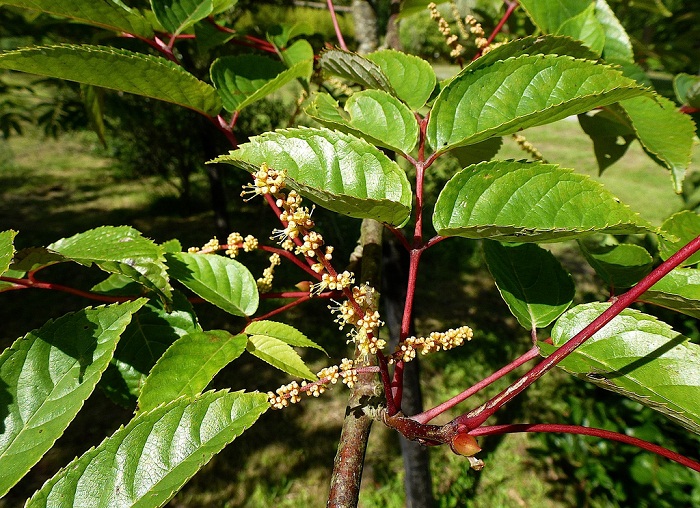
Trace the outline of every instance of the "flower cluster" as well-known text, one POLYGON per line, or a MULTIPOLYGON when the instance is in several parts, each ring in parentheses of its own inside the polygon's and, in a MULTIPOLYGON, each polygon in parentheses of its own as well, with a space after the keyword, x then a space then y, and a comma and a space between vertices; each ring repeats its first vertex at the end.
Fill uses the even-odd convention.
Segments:
MULTIPOLYGON (((455 1, 451 1, 452 14, 457 24, 458 29, 461 35, 465 40, 469 39, 471 35, 475 36, 475 45, 478 49, 482 50, 489 46, 489 42, 485 37, 485 33, 480 23, 473 16, 468 15, 462 20, 455 1)), ((450 56, 454 58, 460 57, 464 51, 464 47, 460 44, 458 35, 452 34, 449 24, 440 13, 435 3, 431 2, 428 6, 430 13, 430 17, 438 22, 438 29, 445 38, 445 42, 451 49, 450 56)))
POLYGON ((245 185, 241 195, 247 201, 259 195, 263 196, 268 194, 276 198, 285 186, 285 179, 286 175, 285 171, 279 171, 268 167, 266 163, 263 163, 258 171, 253 174, 254 180, 252 184, 245 185))
POLYGON ((317 397, 324 393, 329 386, 334 385, 340 380, 349 387, 352 388, 357 381, 357 371, 352 360, 344 358, 339 365, 324 368, 317 373, 318 381, 312 382, 303 381, 300 385, 295 381, 280 387, 274 392, 267 392, 268 402, 274 409, 282 409, 291 404, 300 402, 301 398, 300 394, 305 391, 308 396, 317 397))
POLYGON ((340 329, 349 324, 354 327, 348 334, 349 338, 354 341, 360 354, 365 357, 370 354, 375 354, 386 346, 386 341, 378 337, 378 330, 384 323, 380 320, 380 316, 377 310, 377 295, 375 289, 366 284, 352 288, 353 301, 335 302, 337 306, 328 306, 332 313, 337 315, 335 322, 339 324, 340 329))
POLYGON ((214 237, 201 247, 192 247, 188 248, 188 253, 196 253, 207 254, 217 252, 220 248, 220 244, 217 238, 214 237))
POLYGON ((339 291, 349 287, 355 282, 354 276, 353 272, 345 271, 335 275, 331 275, 327 273, 323 274, 321 279, 318 283, 311 285, 310 290, 311 294, 319 294, 326 289, 334 291, 339 291))
POLYGON ((543 156, 541 152, 531 143, 523 136, 519 134, 515 133, 512 136, 515 141, 521 149, 531 155, 533 159, 541 161, 545 161, 543 156))
POLYGON ((257 286, 260 293, 265 293, 271 291, 274 274, 275 267, 281 264, 281 259, 278 253, 273 253, 269 259, 270 263, 269 267, 264 269, 262 277, 257 279, 257 286))
POLYGON ((473 332, 471 328, 467 326, 463 326, 458 328, 448 330, 444 332, 431 332, 428 337, 409 337, 399 344, 395 352, 390 359, 390 363, 398 359, 408 362, 415 358, 417 353, 425 355, 432 352, 452 349, 461 345, 466 341, 472 340, 473 332))

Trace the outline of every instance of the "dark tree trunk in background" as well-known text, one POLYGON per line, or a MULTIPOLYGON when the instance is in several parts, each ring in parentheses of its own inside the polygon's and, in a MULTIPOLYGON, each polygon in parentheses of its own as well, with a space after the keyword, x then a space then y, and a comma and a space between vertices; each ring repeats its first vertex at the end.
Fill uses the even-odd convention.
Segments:
POLYGON ((366 0, 352 0, 352 12, 355 29, 355 37, 358 43, 357 53, 364 54, 375 51, 378 46, 377 17, 374 9, 370 3, 366 0))
MULTIPOLYGON (((383 316, 390 333, 390 349, 393 350, 399 339, 405 300, 409 261, 407 252, 392 237, 386 236, 384 243, 382 290, 381 294, 384 307, 383 316)), ((400 435, 400 441, 405 472, 405 484, 406 504, 407 508, 430 508, 435 504, 432 492, 432 480, 430 472, 429 449, 400 435)), ((423 411, 423 405, 420 384, 420 360, 416 358, 405 365, 402 410, 406 415, 413 415, 423 411)))

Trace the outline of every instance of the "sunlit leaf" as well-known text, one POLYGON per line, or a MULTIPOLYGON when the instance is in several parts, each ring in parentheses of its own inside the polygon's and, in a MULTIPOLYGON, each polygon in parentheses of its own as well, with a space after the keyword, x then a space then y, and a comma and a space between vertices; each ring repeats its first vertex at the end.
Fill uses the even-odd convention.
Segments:
POLYGON ((212 0, 150 0, 153 11, 159 23, 172 35, 177 35, 198 21, 205 18, 211 14, 213 10, 213 5, 212 0))
POLYGON ((640 300, 674 310, 691 316, 700 320, 700 271, 696 269, 678 268, 668 274, 643 294, 640 300))
POLYGON ((89 266, 94 263, 102 269, 111 273, 120 273, 149 288, 156 291, 166 299, 170 299, 171 291, 166 270, 165 261, 161 248, 149 239, 143 237, 139 231, 127 226, 104 226, 58 240, 46 247, 48 251, 57 253, 70 260, 89 266))
POLYGON ((393 50, 387 49, 374 52, 366 55, 367 59, 377 64, 389 81, 397 97, 406 103, 411 109, 416 110, 424 105, 432 93, 437 81, 435 73, 431 65, 426 61, 418 57, 393 50))
POLYGON ((344 112, 338 111, 338 105, 329 94, 317 94, 315 99, 306 110, 307 114, 327 127, 337 129, 366 139, 371 143, 403 153, 410 153, 417 144, 419 135, 419 127, 414 115, 402 102, 383 91, 377 90, 365 90, 354 94, 348 99, 345 105, 344 112))
POLYGON ((253 335, 248 337, 248 343, 246 347, 248 352, 282 371, 297 377, 312 380, 318 379, 309 369, 298 354, 292 347, 285 342, 276 338, 265 335, 253 335))
POLYGON ((598 182, 570 170, 549 164, 507 161, 491 161, 468 167, 455 175, 447 184, 438 197, 433 217, 433 225, 441 236, 453 235, 471 238, 489 238, 503 241, 526 242, 561 241, 580 237, 596 232, 607 232, 612 234, 637 233, 657 230, 653 226, 620 202, 598 182))
POLYGON ((596 4, 589 4, 585 10, 570 18, 561 23, 553 33, 560 35, 569 36, 575 39, 583 41, 589 47, 594 51, 597 56, 601 56, 606 40, 605 33, 603 27, 596 16, 596 4))
POLYGON ((0 68, 8 69, 73 81, 152 98, 180 105, 208 115, 217 115, 221 109, 221 102, 214 88, 166 59, 109 47, 64 44, 63 45, 27 48, 0 53, 0 68))
POLYGON ((407 220, 411 209, 412 195, 409 182, 404 171, 377 148, 364 141, 353 136, 324 129, 297 128, 280 130, 255 137, 228 155, 218 157, 213 161, 231 164, 252 172, 257 170, 262 163, 267 163, 271 168, 287 170, 287 185, 297 190, 320 206, 353 217, 374 219, 378 221, 398 225, 407 220))
MULTIPOLYGON (((662 225, 661 229, 669 233, 671 237, 676 237, 677 240, 669 240, 668 235, 665 237, 659 237, 659 253, 662 259, 666 260, 681 248, 700 235, 700 215, 690 210, 686 210, 677 213, 668 218, 662 225)), ((700 253, 695 253, 683 262, 680 266, 688 266, 697 264, 700 260, 700 253)))
POLYGON ((95 508, 147 507, 162 506, 200 469, 216 454, 253 424, 269 407, 265 394, 220 391, 206 393, 192 400, 184 397, 136 417, 99 445, 73 461, 47 482, 27 503, 27 508, 66 506, 81 506, 95 508))
POLYGON ((168 403, 183 395, 193 397, 203 391, 220 370, 242 354, 247 345, 247 336, 243 334, 233 335, 223 329, 189 334, 177 339, 158 360, 145 381, 138 400, 138 413, 149 411, 164 403, 168 403))
POLYGON ((596 0, 595 5, 595 14, 597 19, 603 27, 605 38, 605 42, 603 50, 603 56, 605 60, 612 63, 629 62, 634 62, 634 56, 631 42, 629 37, 625 30, 605 0, 596 0))
POLYGON ((471 70, 467 68, 447 84, 435 101, 427 128, 427 140, 436 151, 443 151, 455 146, 472 144, 492 137, 513 133, 525 128, 548 123, 647 92, 634 81, 624 76, 613 68, 587 61, 575 60, 567 56, 545 55, 532 56, 524 55, 471 70))
POLYGON ((254 277, 244 265, 232 259, 216 255, 181 253, 167 253, 166 258, 170 275, 199 296, 233 315, 242 316, 248 316, 254 314, 258 307, 259 299, 256 281, 254 277))
MULTIPOLYGON (((601 387, 624 395, 666 415, 695 433, 700 433, 700 346, 692 343, 665 323, 656 318, 631 309, 626 309, 560 363, 559 367, 601 387)), ((592 303, 575 307, 562 316, 557 322, 552 331, 553 346, 539 342, 542 353, 549 354, 581 330, 608 308, 610 304, 592 303)))
POLYGON ((528 330, 533 330, 546 327, 561 315, 572 303, 575 291, 573 280, 551 253, 535 244, 503 244, 499 242, 488 241, 484 243, 484 252, 486 261, 500 293, 513 314, 521 325, 528 330))
POLYGON ((0 356, 0 405, 3 409, 0 424, 0 495, 4 495, 46 452, 63 433, 91 393, 109 363, 121 334, 129 323, 133 314, 143 305, 144 299, 132 302, 83 310, 57 319, 19 339, 0 356))
POLYGON ((302 347, 309 347, 317 349, 325 353, 323 348, 308 338, 298 330, 288 324, 266 320, 260 321, 253 321, 245 328, 245 333, 249 335, 265 335, 283 341, 291 346, 302 347))
POLYGON ((149 38, 154 34, 149 22, 135 10, 126 8, 120 2, 88 0, 2 0, 3 5, 25 8, 34 10, 57 16, 64 17, 79 22, 118 32, 123 32, 149 38))
POLYGON ((636 135, 646 152, 658 163, 670 170, 674 187, 677 193, 681 192, 686 169, 690 165, 695 126, 690 117, 678 111, 676 107, 670 100, 658 96, 654 98, 646 97, 638 97, 622 101, 619 105, 613 108, 617 111, 621 111, 629 120, 636 135))
POLYGON ((13 242, 17 232, 12 230, 9 230, 0 232, 0 275, 2 275, 8 270, 14 255, 15 251, 13 242))

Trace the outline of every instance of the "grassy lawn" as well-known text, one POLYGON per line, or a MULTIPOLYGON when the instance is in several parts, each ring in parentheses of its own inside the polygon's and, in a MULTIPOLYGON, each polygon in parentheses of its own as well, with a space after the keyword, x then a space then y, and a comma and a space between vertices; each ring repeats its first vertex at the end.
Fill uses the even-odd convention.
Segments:
MULTIPOLYGON (((212 214, 204 208, 186 217, 178 213, 175 188, 157 177, 125 178, 96 146, 95 138, 87 132, 55 141, 33 134, 0 143, 0 229, 19 229, 18 247, 44 244, 102 224, 131 224, 159 242, 178 237, 184 246, 204 244, 213 234, 212 214)), ((338 387, 317 400, 309 400, 281 412, 267 412, 260 422, 206 466, 168 506, 177 507, 324 507, 347 392, 338 387)), ((510 317, 487 272, 481 267, 476 243, 458 240, 446 242, 425 254, 425 266, 436 270, 421 274, 422 289, 417 296, 417 333, 424 333, 466 323, 475 328, 475 339, 453 354, 435 354, 422 362, 426 405, 432 405, 455 394, 529 348, 529 334, 510 317)), ((553 485, 569 481, 554 476, 548 463, 532 457, 528 451, 538 439, 527 435, 485 439, 483 456, 488 466, 479 474, 468 470, 467 463, 444 448, 431 450, 433 476, 440 507, 575 507, 573 495, 551 496, 553 485)), ((683 204, 681 199, 673 193, 668 172, 652 163, 636 143, 624 159, 598 177, 590 141, 581 134, 577 123, 568 120, 524 132, 549 161, 589 174, 656 225, 683 204)), ((97 391, 57 446, 35 468, 33 473, 0 502, 0 508, 15 506, 72 457, 99 442, 107 429, 115 429, 130 418, 130 411, 114 407, 97 391)), ((401 461, 397 436, 376 424, 370 442, 360 504, 364 507, 404 507, 401 461)), ((84 300, 18 291, 0 295, 0 345, 6 347, 13 339, 44 323, 48 313, 32 311, 38 305, 54 317, 87 304, 84 300)), ((570 382, 564 374, 556 371, 507 407, 498 421, 542 421, 547 415, 556 420, 555 400, 561 385, 570 382)), ((307 308, 291 310, 285 318, 323 345, 334 360, 346 355, 347 347, 327 312, 325 302, 311 302, 307 308)), ((214 386, 271 390, 287 380, 261 362, 236 360, 236 365, 223 371, 214 381, 214 386)), ((241 232, 259 225, 266 210, 243 208, 234 213, 241 232)), ((203 327, 234 327, 226 315, 202 310, 203 327)), ((319 215, 322 232, 346 231, 348 222, 319 215)), ((520 159, 525 155, 507 138, 499 157, 520 159)), ((504 379, 470 402, 470 408, 505 387, 504 379)), ((313 367, 322 368, 327 359, 313 350, 305 358, 313 367)), ((573 255, 570 266, 582 269, 580 260, 573 255)), ((561 252, 570 254, 574 251, 564 244, 561 252)), ((354 238, 343 249, 352 250, 354 238)))

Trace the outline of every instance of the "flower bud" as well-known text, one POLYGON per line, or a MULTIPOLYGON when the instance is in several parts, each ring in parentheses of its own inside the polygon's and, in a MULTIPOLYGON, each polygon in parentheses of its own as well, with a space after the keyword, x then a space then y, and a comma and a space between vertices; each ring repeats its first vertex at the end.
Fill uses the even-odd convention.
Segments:
POLYGON ((478 453, 481 449, 474 437, 467 433, 460 433, 455 435, 450 444, 452 450, 457 454, 470 457, 478 453))

